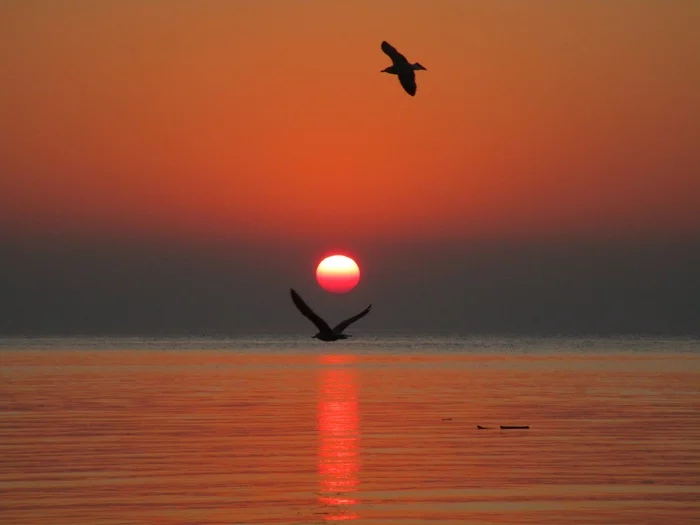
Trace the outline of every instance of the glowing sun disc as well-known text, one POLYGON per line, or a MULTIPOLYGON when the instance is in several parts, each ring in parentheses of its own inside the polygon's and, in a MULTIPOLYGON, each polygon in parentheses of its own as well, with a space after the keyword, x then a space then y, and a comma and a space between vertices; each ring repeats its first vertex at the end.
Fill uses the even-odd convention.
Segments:
POLYGON ((351 290, 358 284, 360 277, 360 269, 354 260, 346 256, 340 255, 334 255, 325 258, 321 261, 316 270, 316 277, 320 286, 326 290, 333 293, 345 293, 351 290))

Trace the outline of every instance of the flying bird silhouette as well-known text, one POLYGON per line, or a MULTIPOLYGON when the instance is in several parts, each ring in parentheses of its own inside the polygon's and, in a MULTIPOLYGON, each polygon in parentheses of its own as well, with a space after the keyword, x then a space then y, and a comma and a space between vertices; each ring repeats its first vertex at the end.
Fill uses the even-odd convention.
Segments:
POLYGON ((391 58, 393 64, 380 72, 388 73, 397 75, 402 86, 409 95, 414 96, 417 89, 415 78, 415 70, 427 70, 422 65, 417 62, 413 64, 409 63, 405 56, 398 52, 395 48, 384 40, 381 45, 381 50, 391 58))
POLYGON ((368 314, 371 308, 371 304, 364 310, 358 314, 343 321, 331 329, 329 325, 308 306, 301 297, 294 289, 290 289, 291 296, 294 303, 301 313, 311 321, 318 328, 319 332, 312 337, 329 342, 341 339, 345 339, 352 336, 342 333, 349 325, 368 314))

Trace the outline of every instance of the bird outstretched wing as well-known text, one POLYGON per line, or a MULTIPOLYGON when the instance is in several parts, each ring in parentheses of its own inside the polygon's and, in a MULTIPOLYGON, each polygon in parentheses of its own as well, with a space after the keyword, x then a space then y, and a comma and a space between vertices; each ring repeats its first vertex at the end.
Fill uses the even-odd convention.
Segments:
POLYGON ((371 303, 367 308, 358 314, 354 316, 343 321, 333 328, 333 331, 338 334, 343 332, 349 325, 363 317, 368 314, 372 306, 371 303))
POLYGON ((400 82, 402 86, 409 95, 415 96, 417 89, 415 78, 415 72, 412 70, 401 71, 401 72, 398 76, 400 82))
POLYGON ((316 326, 320 332, 330 332, 330 326, 308 306, 301 297, 294 289, 290 289, 291 296, 294 303, 301 313, 316 325, 316 326))
POLYGON ((391 59, 394 64, 401 63, 406 63, 408 62, 404 55, 400 53, 391 45, 388 42, 384 41, 381 44, 381 48, 383 52, 387 54, 391 59))

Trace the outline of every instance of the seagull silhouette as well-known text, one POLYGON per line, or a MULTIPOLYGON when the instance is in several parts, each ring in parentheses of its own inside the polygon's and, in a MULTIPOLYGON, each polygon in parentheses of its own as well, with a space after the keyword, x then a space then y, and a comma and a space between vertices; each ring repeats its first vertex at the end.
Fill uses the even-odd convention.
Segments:
POLYGON ((413 64, 409 63, 405 56, 400 53, 391 45, 384 40, 381 45, 381 49, 391 58, 393 64, 380 72, 384 72, 397 75, 402 86, 409 95, 414 96, 417 89, 415 78, 415 70, 427 70, 422 65, 417 62, 413 64))
POLYGON ((311 321, 317 327, 319 331, 313 338, 329 342, 347 338, 352 336, 342 333, 349 325, 368 314, 371 308, 371 304, 364 310, 358 314, 343 321, 331 329, 329 325, 308 306, 301 297, 294 289, 290 289, 291 296, 294 303, 301 313, 311 321))

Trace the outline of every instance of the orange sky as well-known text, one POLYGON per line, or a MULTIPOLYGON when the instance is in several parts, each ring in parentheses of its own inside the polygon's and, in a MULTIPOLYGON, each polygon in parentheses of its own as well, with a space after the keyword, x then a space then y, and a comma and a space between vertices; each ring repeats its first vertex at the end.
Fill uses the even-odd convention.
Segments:
POLYGON ((700 235, 700 44, 700 1, 470 2, 461 0, 332 2, 317 1, 49 1, 3 2, 0 6, 0 230, 6 233, 142 233, 186 238, 252 235, 264 238, 344 235, 360 237, 408 236, 478 238, 557 236, 700 235), (416 98, 404 94, 396 78, 379 72, 390 63, 378 46, 384 38, 429 71, 419 72, 416 98))

